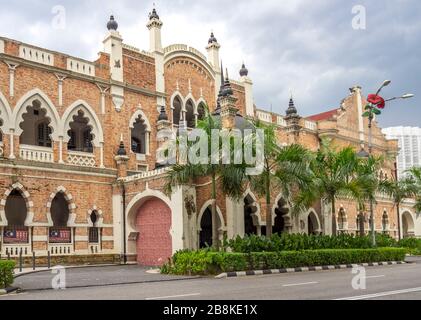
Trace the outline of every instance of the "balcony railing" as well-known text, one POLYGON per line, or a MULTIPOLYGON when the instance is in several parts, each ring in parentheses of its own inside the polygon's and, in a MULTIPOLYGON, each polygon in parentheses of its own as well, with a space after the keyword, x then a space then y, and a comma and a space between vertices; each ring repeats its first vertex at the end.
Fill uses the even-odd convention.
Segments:
POLYGON ((19 154, 21 159, 26 160, 33 161, 50 163, 54 162, 54 155, 53 150, 52 148, 35 146, 29 145, 20 145, 20 150, 19 154))
POLYGON ((77 166, 88 167, 95 167, 96 163, 94 154, 81 152, 72 151, 68 151, 67 162, 69 164, 77 166))

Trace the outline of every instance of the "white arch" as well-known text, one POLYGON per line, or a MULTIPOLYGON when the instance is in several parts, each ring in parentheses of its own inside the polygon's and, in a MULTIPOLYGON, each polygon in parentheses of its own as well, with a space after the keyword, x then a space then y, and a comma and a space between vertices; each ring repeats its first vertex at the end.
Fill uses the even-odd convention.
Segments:
POLYGON ((129 128, 132 129, 133 129, 137 119, 138 119, 140 115, 141 117, 144 121, 146 126, 146 130, 147 132, 151 132, 151 126, 149 121, 146 115, 142 110, 138 109, 133 115, 130 120, 129 124, 129 128))
MULTIPOLYGON (((202 207, 199 213, 197 223, 197 229, 200 233, 201 229, 201 221, 204 213, 207 209, 211 207, 212 203, 213 200, 208 200, 202 207)), ((219 231, 225 231, 226 229, 225 222, 221 211, 219 207, 220 206, 216 206, 217 213, 220 221, 220 225, 219 231)))
POLYGON ((154 198, 157 198, 162 201, 171 209, 171 202, 169 198, 161 192, 156 190, 148 189, 143 192, 136 195, 129 203, 126 208, 127 222, 131 229, 136 230, 136 218, 139 208, 147 201, 154 198))
POLYGON ((67 143, 70 139, 66 131, 70 128, 70 124, 73 120, 73 116, 77 116, 78 112, 81 111, 83 112, 85 117, 89 118, 89 125, 92 126, 94 138, 93 143, 96 147, 100 147, 100 144, 104 143, 104 139, 103 130, 99 119, 96 114, 94 110, 88 103, 83 100, 78 100, 71 104, 67 109, 63 116, 61 125, 60 136, 63 137, 63 141, 67 143))
POLYGON ((254 203, 256 206, 257 210, 256 212, 251 215, 254 215, 256 218, 257 216, 258 224, 255 226, 262 226, 263 224, 262 218, 261 215, 261 209, 260 204, 257 198, 251 190, 249 187, 244 193, 242 199, 244 199, 248 196, 249 196, 253 199, 254 203))
POLYGON ((196 101, 191 93, 190 93, 184 98, 185 102, 183 106, 183 111, 186 112, 187 112, 187 104, 190 100, 192 102, 193 110, 193 114, 196 114, 197 105, 196 101))
POLYGON ((203 105, 207 106, 207 103, 203 97, 201 97, 197 100, 195 108, 195 113, 196 115, 200 114, 198 112, 198 108, 200 104, 205 104, 203 105))
POLYGON ((288 209, 289 209, 289 211, 287 215, 283 216, 285 222, 290 222, 291 218, 291 209, 290 205, 281 192, 276 198, 274 203, 272 207, 272 225, 275 225, 276 211, 277 205, 278 207, 278 202, 282 199, 284 199, 286 203, 285 207, 288 209))
POLYGON ((24 199, 26 204, 27 212, 27 216, 25 222, 25 226, 31 226, 33 223, 34 213, 34 209, 33 211, 34 206, 33 201, 31 201, 30 195, 29 193, 24 187, 21 183, 17 182, 11 186, 5 191, 4 196, 0 203, 0 225, 5 226, 9 225, 8 224, 8 223, 5 210, 6 203, 9 196, 14 190, 18 190, 24 199))
POLYGON ((57 195, 61 193, 64 197, 67 202, 69 211, 69 217, 67 223, 67 227, 71 227, 75 226, 76 214, 76 206, 73 200, 73 196, 68 192, 64 186, 60 186, 56 188, 55 192, 51 193, 49 196, 49 198, 46 206, 47 210, 46 214, 48 223, 48 226, 52 227, 54 225, 53 222, 51 213, 51 209, 52 203, 54 199, 57 195))
POLYGON ((184 110, 185 100, 182 94, 177 89, 172 95, 170 99, 170 107, 173 111, 174 110, 173 103, 174 105, 174 100, 178 97, 180 99, 181 105, 181 110, 184 110))
POLYGON ((210 74, 213 79, 215 79, 216 74, 212 67, 207 61, 195 54, 190 51, 182 50, 176 50, 178 51, 173 51, 166 54, 165 53, 164 61, 164 65, 165 65, 172 60, 178 58, 190 58, 194 60, 199 64, 210 74))
POLYGON ((406 210, 403 210, 401 215, 402 223, 402 235, 405 236, 411 235, 415 235, 415 220, 413 214, 408 209, 404 209, 406 210), (407 229, 408 230, 404 230, 404 222, 405 222, 407 229))
MULTIPOLYGON (((320 233, 322 232, 321 223, 317 214, 316 210, 312 208, 310 208, 307 212, 306 217, 311 219, 314 227, 315 226, 316 227, 314 231, 318 233, 320 233)), ((308 230, 308 226, 307 224, 307 228, 308 230)))
POLYGON ((23 114, 26 113, 26 108, 30 105, 32 105, 34 101, 39 101, 42 109, 46 110, 46 115, 49 119, 51 121, 49 125, 52 129, 52 140, 58 140, 60 129, 60 117, 55 106, 48 96, 39 89, 37 88, 28 92, 19 99, 13 112, 10 125, 10 129, 14 129, 16 135, 21 135, 23 131, 20 127, 20 125, 23 121, 23 114))
POLYGON ((12 124, 11 120, 12 116, 12 111, 8 102, 4 95, 3 95, 1 91, 0 92, 0 117, 3 121, 3 133, 7 133, 10 129, 12 124))

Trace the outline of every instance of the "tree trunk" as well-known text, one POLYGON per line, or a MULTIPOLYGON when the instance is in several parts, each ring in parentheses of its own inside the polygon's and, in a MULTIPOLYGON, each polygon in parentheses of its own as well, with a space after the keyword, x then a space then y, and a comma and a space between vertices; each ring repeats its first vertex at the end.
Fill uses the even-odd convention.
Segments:
POLYGON ((335 236, 337 235, 337 228, 336 217, 336 213, 335 198, 333 197, 331 202, 332 208, 332 235, 335 236))
POLYGON ((360 217, 359 222, 360 235, 361 237, 365 236, 365 217, 363 211, 360 211, 359 216, 360 217))
POLYGON ((270 188, 270 180, 269 175, 268 175, 266 183, 266 236, 271 238, 273 229, 272 220, 271 199, 270 188))
POLYGON ((402 238, 401 232, 401 228, 400 211, 400 204, 398 203, 396 204, 397 212, 397 216, 398 222, 397 220, 398 232, 398 240, 401 240, 402 238))
POLYGON ((215 174, 212 174, 212 203, 211 207, 212 223, 212 241, 213 247, 217 249, 219 251, 220 244, 219 244, 218 223, 217 210, 216 189, 216 179, 215 174))

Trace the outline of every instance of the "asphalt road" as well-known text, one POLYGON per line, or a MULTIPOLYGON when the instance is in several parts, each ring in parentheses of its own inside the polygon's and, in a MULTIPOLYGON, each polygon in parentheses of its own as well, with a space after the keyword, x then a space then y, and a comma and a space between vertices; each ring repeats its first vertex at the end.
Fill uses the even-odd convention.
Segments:
POLYGON ((155 274, 148 274, 145 269, 137 267, 116 267, 75 269, 66 271, 66 278, 70 287, 65 290, 56 290, 48 289, 46 284, 54 276, 50 273, 39 273, 18 278, 16 284, 29 291, 0 297, 0 300, 118 300, 259 300, 334 300, 339 299, 362 300, 421 300, 421 262, 417 257, 411 264, 393 266, 371 267, 366 268, 366 290, 355 290, 352 285, 354 276, 352 269, 275 275, 233 278, 227 279, 170 277, 155 274))

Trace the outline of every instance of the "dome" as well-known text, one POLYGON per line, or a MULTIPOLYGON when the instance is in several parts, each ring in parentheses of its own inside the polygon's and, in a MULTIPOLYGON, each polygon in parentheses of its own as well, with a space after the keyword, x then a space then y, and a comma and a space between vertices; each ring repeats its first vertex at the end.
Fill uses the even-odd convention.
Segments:
POLYGON ((151 11, 153 12, 149 14, 149 18, 150 20, 155 19, 159 20, 160 18, 158 14, 157 13, 156 9, 155 8, 151 11))
POLYGON ((208 41, 209 44, 216 43, 217 43, 217 39, 215 37, 213 32, 212 31, 210 37, 208 41))
POLYGON ((246 76, 248 76, 248 72, 249 72, 247 68, 246 68, 244 63, 243 62, 242 67, 240 70, 240 75, 241 77, 246 76))
POLYGON ((112 30, 116 31, 118 28, 118 24, 115 20, 113 15, 110 16, 110 20, 107 24, 107 29, 111 31, 112 30))
POLYGON ((289 103, 289 106, 286 112, 286 115, 289 116, 297 115, 298 113, 297 109, 296 109, 292 96, 289 103))

